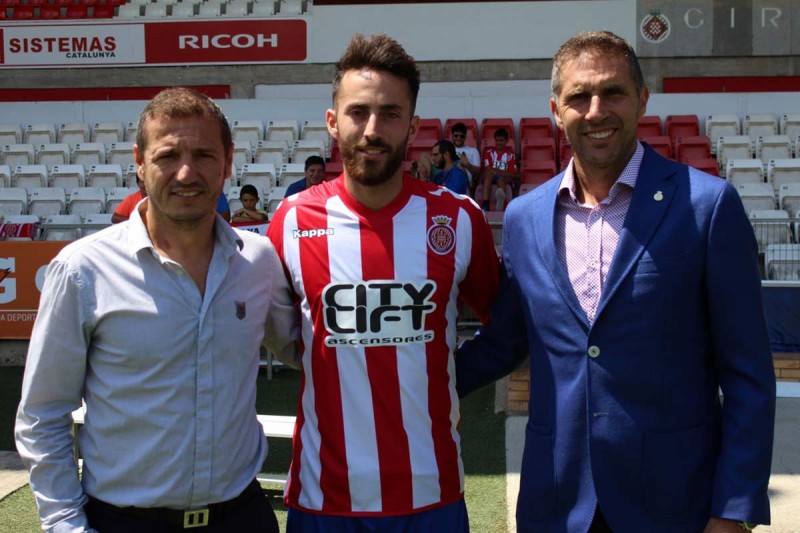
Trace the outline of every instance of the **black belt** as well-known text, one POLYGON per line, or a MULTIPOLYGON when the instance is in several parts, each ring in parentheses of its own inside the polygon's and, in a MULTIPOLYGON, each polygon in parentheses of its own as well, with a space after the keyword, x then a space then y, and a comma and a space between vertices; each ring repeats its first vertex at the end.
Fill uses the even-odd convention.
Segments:
POLYGON ((223 520, 227 516, 231 514, 244 503, 255 497, 264 494, 258 481, 254 480, 240 495, 228 501, 210 504, 203 508, 188 510, 182 510, 167 508, 119 507, 90 496, 89 495, 90 505, 109 509, 133 517, 153 522, 165 524, 184 529, 207 526, 223 520))

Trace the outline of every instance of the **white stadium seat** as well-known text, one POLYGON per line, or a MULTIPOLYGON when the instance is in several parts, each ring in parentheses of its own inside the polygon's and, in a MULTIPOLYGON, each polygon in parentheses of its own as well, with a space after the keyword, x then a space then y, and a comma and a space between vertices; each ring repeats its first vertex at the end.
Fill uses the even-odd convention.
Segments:
POLYGON ((86 176, 86 181, 87 187, 102 187, 107 192, 116 187, 123 187, 122 167, 117 164, 106 164, 102 165, 92 165, 89 169, 86 176))
POLYGON ((272 120, 268 122, 266 131, 265 140, 285 140, 290 147, 298 138, 299 132, 298 122, 294 120, 272 120))
POLYGON ((52 143, 36 146, 35 159, 36 164, 43 164, 49 167, 56 165, 70 164, 70 151, 69 144, 65 143, 52 143))
POLYGON ((90 139, 90 130, 88 124, 80 122, 74 122, 72 123, 62 123, 59 128, 57 138, 57 143, 65 143, 73 145, 75 144, 88 142, 90 139))
POLYGON ((793 142, 800 134, 800 114, 785 114, 781 116, 780 125, 780 134, 785 135, 793 142))
POLYGON ((0 124, 0 146, 8 144, 20 144, 22 141, 22 129, 20 124, 0 124))
POLYGON ((12 173, 11 168, 7 165, 0 165, 0 187, 12 187, 12 173))
POLYGON ((253 163, 267 163, 272 164, 277 168, 288 162, 288 145, 286 141, 282 140, 266 140, 257 142, 253 156, 253 163))
POLYGON ((800 244, 771 244, 767 246, 765 254, 765 268, 767 275, 767 279, 773 280, 792 281, 800 281, 800 244))
POLYGON ((49 173, 49 183, 51 187, 63 187, 69 196, 73 188, 85 186, 85 168, 81 165, 75 165, 69 164, 67 165, 56 165, 52 167, 49 173))
POLYGON ((27 213, 28 201, 28 194, 26 189, 22 188, 8 187, 10 188, 0 188, 0 216, 5 217, 12 215, 19 215, 27 213))
POLYGON ((167 10, 168 6, 164 3, 157 3, 151 3, 145 4, 144 9, 144 18, 167 18, 167 10))
POLYGON ((296 181, 305 178, 305 169, 304 164, 286 164, 282 165, 279 178, 279 185, 282 187, 287 187, 296 181))
POLYGON ((267 200, 267 211, 270 221, 284 197, 286 192, 286 187, 275 187, 270 190, 267 200))
POLYGON ((29 124, 25 129, 23 133, 23 143, 28 143, 36 145, 55 143, 56 141, 56 131, 54 123, 39 123, 37 124, 29 124))
POLYGON ((247 17, 249 10, 249 0, 230 0, 225 6, 225 11, 224 16, 229 17, 247 17))
POLYGON ((123 186, 130 188, 137 187, 137 168, 135 164, 129 164, 125 169, 123 177, 123 186))
POLYGON ((756 142, 756 156, 765 166, 771 159, 789 159, 793 157, 793 146, 788 136, 784 135, 771 135, 767 136, 759 137, 756 142))
POLYGON ((800 182, 795 183, 785 183, 780 186, 779 191, 779 197, 778 208, 786 211, 790 216, 794 216, 800 209, 800 182))
POLYGON ((753 226, 760 253, 763 253, 769 244, 784 244, 792 242, 788 213, 783 210, 754 210, 749 213, 749 217, 753 226))
POLYGON ((27 189, 29 192, 35 188, 48 186, 48 171, 46 165, 19 165, 14 168, 12 179, 13 186, 27 189))
POLYGON ((41 236, 40 240, 51 241, 70 241, 75 240, 80 237, 80 227, 82 220, 79 215, 60 214, 47 217, 45 222, 41 228, 41 236), (54 226, 62 226, 60 227, 52 227, 54 226))
POLYGON ((249 163, 252 163, 252 143, 248 140, 241 139, 239 140, 234 140, 234 150, 233 161, 237 168, 249 163))
POLYGON ((717 139, 722 136, 736 136, 740 134, 740 127, 738 115, 728 114, 716 114, 714 115, 707 115, 705 123, 705 135, 709 138, 711 146, 711 154, 717 154, 717 139))
POLYGON ((727 161, 726 172, 726 179, 735 185, 746 183, 765 183, 764 172, 764 168, 760 160, 754 159, 731 159, 727 161))
POLYGON ((717 139, 717 158, 723 172, 726 169, 728 161, 734 159, 752 159, 754 154, 753 143, 748 136, 740 135, 731 135, 727 136, 723 136, 717 139))
POLYGON ((92 213, 83 217, 83 226, 82 237, 85 237, 112 225, 111 219, 114 214, 108 213, 92 213))
POLYGON ((99 123, 95 123, 92 127, 91 134, 91 141, 95 143, 102 143, 109 144, 123 141, 124 131, 121 123, 117 122, 103 122, 99 123))
POLYGON ((138 191, 137 187, 132 188, 126 187, 115 187, 107 192, 107 196, 105 208, 105 213, 113 213, 119 204, 128 196, 138 191))
POLYGON ((326 153, 324 142, 318 139, 313 139, 311 140, 301 140, 295 141, 292 147, 291 162, 297 164, 304 164, 307 158, 315 155, 325 159, 326 153))
POLYGON ((269 191, 277 182, 277 175, 275 167, 270 164, 254 164, 250 163, 243 166, 239 176, 239 185, 254 184, 262 191, 269 191))
POLYGON ((747 114, 742 121, 742 133, 750 137, 754 142, 760 137, 779 134, 779 126, 776 116, 772 114, 747 114))
POLYGON ((19 165, 27 165, 35 163, 35 149, 33 144, 27 143, 23 143, 21 144, 14 144, 4 145, 2 148, 2 154, 0 154, 0 163, 7 165, 13 168, 19 165))
POLYGON ((275 15, 275 0, 255 0, 252 5, 251 10, 251 15, 255 17, 270 17, 275 15))
POLYGON ((188 2, 179 2, 172 5, 171 12, 171 18, 191 18, 195 16, 195 4, 188 2))
POLYGON ((263 123, 259 120, 234 120, 231 126, 232 135, 234 140, 244 140, 248 141, 253 145, 264 139, 264 128, 263 123))
POLYGON ((772 185, 775 191, 779 191, 781 186, 788 183, 800 183, 800 159, 778 159, 776 160, 770 160, 767 166, 767 179, 772 185))
POLYGON ((63 214, 66 206, 66 194, 64 189, 59 187, 45 187, 43 188, 36 188, 31 190, 28 205, 28 213, 34 215, 44 218, 49 216, 63 214))
POLYGON ((125 128, 124 140, 127 142, 131 142, 136 143, 136 137, 138 126, 138 121, 134 121, 128 122, 125 128))
POLYGON ((307 121, 309 120, 303 122, 300 137, 301 140, 313 140, 315 139, 322 140, 325 146, 326 154, 322 157, 327 157, 330 155, 331 137, 327 129, 327 125, 324 120, 316 121, 307 121))
POLYGON ((84 216, 91 214, 98 214, 104 212, 106 201, 106 195, 105 190, 101 187, 84 187, 73 189, 72 193, 69 198, 68 213, 84 216))
POLYGON ((773 188, 769 183, 741 183, 736 185, 736 189, 743 202, 745 209, 748 213, 754 210, 772 210, 777 208, 773 188))
POLYGON ((94 142, 90 143, 80 143, 73 146, 72 153, 72 164, 81 164, 87 169, 93 165, 105 164, 105 145, 101 142, 94 142))
POLYGON ((127 168, 129 165, 134 163, 133 148, 133 142, 120 142, 111 143, 107 148, 106 157, 106 164, 118 164, 123 168, 127 168))
POLYGON ((217 18, 222 16, 222 8, 220 3, 215 2, 205 2, 199 5, 199 9, 198 16, 205 18, 217 18))

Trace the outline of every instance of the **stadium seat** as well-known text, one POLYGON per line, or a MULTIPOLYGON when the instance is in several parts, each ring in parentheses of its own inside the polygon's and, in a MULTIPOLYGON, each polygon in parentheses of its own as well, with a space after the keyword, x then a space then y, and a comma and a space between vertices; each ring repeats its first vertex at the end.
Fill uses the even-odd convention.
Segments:
POLYGON ((138 19, 141 15, 141 6, 137 4, 125 4, 118 7, 117 14, 116 18, 121 19, 138 19))
POLYGON ((86 175, 86 183, 87 187, 100 187, 104 189, 106 193, 111 190, 117 187, 123 187, 122 167, 118 164, 101 164, 97 165, 92 165, 89 169, 86 175))
POLYGON ((4 240, 11 241, 27 241, 38 240, 38 232, 40 221, 39 216, 33 215, 22 214, 20 215, 7 215, 3 217, 3 223, 5 224, 21 226, 28 225, 32 228, 32 236, 17 236, 7 235, 3 237, 4 240))
POLYGON ((35 155, 35 160, 36 164, 42 164, 51 167, 55 165, 62 165, 70 163, 70 153, 69 144, 63 143, 53 143, 36 146, 35 155))
POLYGON ((779 126, 779 133, 788 137, 793 142, 800 134, 800 114, 782 114, 779 126))
POLYGON ((91 133, 91 142, 108 144, 121 142, 123 141, 124 131, 121 122, 103 122, 101 123, 96 123, 92 126, 91 133))
POLYGON ((80 238, 82 220, 79 215, 60 214, 50 216, 46 218, 45 222, 41 227, 41 235, 40 240, 47 241, 72 241, 80 238))
POLYGON ((106 164, 119 164, 123 169, 134 163, 133 146, 134 142, 127 142, 121 141, 109 144, 106 156, 106 164))
POLYGON ((560 140, 558 144, 559 148, 559 159, 558 161, 560 170, 564 170, 569 163, 572 157, 572 150, 571 145, 565 136, 564 138, 560 140))
POLYGON ((742 134, 749 136, 754 144, 759 137, 777 135, 779 132, 779 125, 776 116, 771 114, 746 114, 742 120, 742 134))
POLYGON ((251 16, 258 17, 270 17, 275 15, 275 2, 272 0, 255 0, 251 7, 251 16))
POLYGON ((315 155, 325 159, 326 155, 324 142, 318 139, 313 139, 309 140, 298 140, 294 142, 291 151, 290 159, 292 163, 302 163, 304 164, 307 158, 315 155))
POLYGON ((68 196, 75 187, 81 187, 85 186, 85 168, 81 165, 75 165, 69 164, 67 165, 55 165, 50 169, 49 176, 49 183, 51 187, 62 187, 68 196))
POLYGON ((56 134, 55 125, 52 123, 38 123, 34 124, 29 124, 24 130, 22 142, 35 145, 48 144, 56 142, 56 134))
POLYGON ((800 244, 769 244, 766 249, 765 256, 765 271, 768 280, 793 281, 800 281, 800 244))
MULTIPOLYGON (((779 201, 778 208, 786 211, 790 216, 794 216, 800 209, 800 182, 796 183, 785 183, 781 185, 778 191, 779 195, 779 201)), ((796 234, 796 238, 800 237, 796 234)))
POLYGON ((214 1, 207 1, 199 4, 198 16, 202 18, 217 18, 222 16, 222 4, 218 2, 214 1))
POLYGON ((638 118, 637 129, 637 138, 642 139, 648 137, 659 137, 664 135, 664 131, 660 116, 648 115, 638 118))
POLYGON ((12 186, 12 174, 11 167, 7 165, 0 165, 0 187, 5 188, 12 186))
POLYGON ((748 136, 742 135, 733 135, 729 136, 722 136, 717 139, 717 158, 721 169, 726 170, 728 161, 732 159, 752 159, 754 155, 754 149, 752 141, 748 136))
POLYGON ((248 184, 256 185, 262 191, 267 191, 277 184, 276 169, 273 164, 254 164, 253 163, 243 165, 239 177, 239 184, 242 186, 248 184))
POLYGON ((138 187, 116 187, 107 191, 106 203, 104 210, 105 213, 113 213, 119 204, 128 196, 134 193, 138 192, 138 187))
POLYGON ((684 163, 687 165, 717 177, 720 175, 720 171, 717 160, 710 157, 705 158, 689 159, 684 163))
POLYGON ((690 160, 704 159, 711 157, 711 151, 709 139, 705 136, 695 136, 691 137, 679 137, 674 140, 674 156, 676 160, 684 164, 690 160))
POLYGON ((711 154, 717 154, 717 138, 724 136, 736 136, 740 135, 740 125, 738 116, 731 114, 716 114, 706 116, 705 130, 705 134, 709 139, 711 147, 711 154))
POLYGON ((521 141, 520 157, 521 161, 551 161, 555 162, 557 159, 557 155, 555 143, 555 139, 545 137, 533 138, 525 137, 521 141))
POLYGON ((249 12, 249 0, 230 0, 225 6, 225 11, 224 16, 229 17, 246 17, 249 12))
POLYGON ((770 160, 767 165, 767 181, 772 184, 774 190, 778 192, 783 184, 796 183, 800 183, 800 159, 779 159, 777 160, 770 160))
POLYGON ((13 20, 30 20, 34 18, 34 6, 30 5, 17 5, 10 8, 12 14, 10 18, 13 20))
POLYGON ((90 142, 92 143, 80 143, 73 146, 72 153, 72 164, 81 164, 87 169, 93 165, 105 164, 105 145, 102 143, 90 142))
POLYGON ((81 233, 82 237, 85 237, 112 225, 111 219, 113 215, 112 213, 93 213, 83 216, 83 229, 81 233))
POLYGON ((137 168, 135 164, 129 164, 125 171, 123 178, 123 185, 128 188, 137 187, 137 168))
POLYGON ((21 144, 16 144, 4 145, 2 149, 2 154, 0 154, 0 163, 7 165, 13 168, 19 165, 26 165, 33 164, 35 160, 35 152, 34 145, 29 143, 25 143, 21 144))
POLYGON ((767 164, 769 160, 776 159, 791 159, 793 156, 793 149, 792 144, 788 136, 784 135, 770 135, 757 138, 756 145, 756 157, 761 160, 763 164, 767 164))
POLYGON ((465 144, 472 147, 477 148, 479 147, 479 130, 477 120, 473 118, 449 118, 445 120, 444 129, 444 134, 446 139, 452 141, 451 132, 453 125, 459 123, 463 123, 467 129, 467 134, 465 144))
POLYGON ((408 161, 413 161, 420 162, 423 155, 429 156, 433 148, 437 141, 429 139, 424 139, 420 140, 415 140, 407 144, 405 160, 408 161))
POLYGON ((303 5, 302 0, 278 0, 279 9, 278 14, 286 16, 292 16, 301 15, 303 12, 303 5))
POLYGON ((327 125, 324 120, 322 121, 304 121, 301 129, 300 136, 300 140, 319 140, 323 141, 326 152, 325 158, 330 155, 331 143, 332 139, 327 129, 327 125))
POLYGON ((68 214, 77 214, 85 217, 86 215, 103 213, 106 205, 106 191, 101 187, 81 187, 73 189, 69 198, 68 214))
POLYGON ((669 137, 665 135, 660 136, 640 137, 640 139, 646 143, 657 152, 667 158, 672 159, 673 155, 672 141, 669 137))
POLYGON ((231 125, 232 136, 234 140, 238 140, 249 141, 252 145, 256 145, 260 141, 264 139, 264 128, 263 123, 259 120, 234 120, 231 125))
POLYGON ((557 174, 555 160, 523 160, 520 165, 520 183, 538 185, 545 182, 557 174))
POLYGON ((132 121, 127 123, 125 127, 124 140, 127 142, 136 142, 136 136, 138 128, 138 120, 136 121, 132 121))
POLYGON ((66 6, 63 17, 65 19, 84 19, 88 18, 89 14, 89 6, 80 4, 71 4, 66 6))
POLYGON ((24 188, 30 192, 33 188, 48 187, 48 170, 46 165, 19 165, 14 168, 12 178, 12 186, 20 188, 24 188))
POLYGON ((28 194, 26 189, 13 187, 0 188, 0 216, 6 217, 13 215, 21 215, 27 213, 28 203, 28 194))
POLYGON ((421 118, 416 138, 416 140, 431 139, 438 142, 443 139, 442 132, 442 126, 441 121, 437 118, 421 118))
POLYGON ((32 215, 36 215, 43 219, 49 216, 63 214, 66 206, 66 193, 64 189, 59 187, 45 187, 41 188, 35 188, 30 191, 28 206, 28 213, 32 215))
POLYGON ((305 178, 305 173, 304 164, 285 164, 281 166, 279 178, 277 184, 281 187, 287 187, 294 182, 305 178))
POLYGON ((91 18, 96 19, 108 19, 113 18, 115 14, 114 10, 114 6, 105 4, 99 4, 92 7, 91 14, 91 18))
POLYGON ((726 171, 725 178, 734 185, 745 183, 765 183, 765 178, 764 169, 760 160, 752 159, 729 159, 726 164, 726 171))
POLYGON ((38 10, 38 14, 36 18, 40 20, 53 20, 61 18, 61 7, 54 5, 45 4, 39 6, 38 10))
POLYGON ((332 139, 329 159, 333 162, 341 162, 341 155, 338 143, 335 139, 332 139))
POLYGON ((90 137, 90 132, 88 124, 80 122, 75 122, 73 123, 62 123, 59 128, 57 136, 57 142, 70 144, 72 145, 80 143, 88 142, 90 137))
POLYGON ((481 144, 484 148, 488 139, 490 147, 494 145, 494 132, 502 127, 508 132, 509 138, 508 144, 512 149, 516 150, 515 139, 515 129, 514 120, 511 118, 484 118, 481 122, 480 140, 481 144))
POLYGON ((286 187, 273 187, 268 194, 266 210, 268 214, 270 220, 271 220, 275 212, 282 201, 285 195, 286 191, 286 187))
POLYGON ((235 140, 234 142, 233 163, 239 168, 246 164, 253 163, 252 152, 252 146, 249 140, 235 140))
POLYGON ((20 144, 22 140, 22 127, 18 124, 0 124, 0 146, 9 145, 20 144))
POLYGON ((740 183, 735 186, 747 213, 754 210, 773 210, 777 208, 773 189, 771 185, 767 183, 740 183))
POLYGON ((167 4, 158 2, 145 4, 143 17, 153 19, 153 18, 160 19, 167 17, 167 4))
POLYGON ((325 180, 328 181, 338 178, 344 171, 343 164, 341 161, 333 162, 334 161, 325 163, 325 180))
POLYGON ((265 140, 282 140, 286 141, 288 146, 292 146, 295 140, 297 140, 299 136, 299 129, 297 121, 293 120, 270 120, 267 124, 265 140))
POLYGON ((552 120, 548 117, 524 117, 520 119, 519 133, 520 137, 520 142, 523 143, 525 138, 554 138, 552 120))
POLYGON ((695 115, 667 115, 665 122, 665 132, 667 136, 674 141, 677 137, 691 137, 700 135, 700 129, 698 117, 695 115))
POLYGON ((277 168, 289 161, 288 150, 288 145, 285 140, 265 141, 257 142, 253 156, 253 163, 267 163, 272 164, 277 168))
POLYGON ((770 244, 789 244, 792 240, 788 212, 781 210, 754 210, 749 212, 749 217, 754 230, 758 247, 760 253, 764 253, 770 244))

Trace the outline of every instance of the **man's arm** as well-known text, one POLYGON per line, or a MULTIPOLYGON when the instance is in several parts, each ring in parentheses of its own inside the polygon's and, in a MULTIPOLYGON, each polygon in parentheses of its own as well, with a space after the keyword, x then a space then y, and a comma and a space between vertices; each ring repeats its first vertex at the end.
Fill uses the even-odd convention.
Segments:
POLYGON ((293 368, 300 368, 301 364, 299 348, 300 328, 300 311, 295 302, 295 294, 288 280, 283 262, 273 242, 277 242, 281 248, 281 233, 283 226, 283 210, 279 210, 268 230, 268 243, 270 250, 270 262, 269 271, 273 279, 270 310, 267 318, 264 344, 274 354, 277 359, 293 368))
POLYGON ((70 413, 81 405, 87 358, 88 336, 77 275, 69 270, 63 262, 55 261, 48 268, 28 352, 20 405, 18 409, 15 430, 17 448, 30 473, 30 484, 38 505, 39 513, 44 529, 57 533, 85 531, 89 526, 83 510, 86 498, 79 480, 70 431, 72 424, 70 413))
POLYGON ((726 186, 717 201, 708 235, 706 283, 715 366, 724 398, 720 450, 717 458, 711 512, 711 516, 766 525, 770 521, 767 487, 771 469, 775 404, 775 379, 768 333, 765 321, 760 276, 757 261, 757 246, 752 229, 738 196, 731 186, 726 186))

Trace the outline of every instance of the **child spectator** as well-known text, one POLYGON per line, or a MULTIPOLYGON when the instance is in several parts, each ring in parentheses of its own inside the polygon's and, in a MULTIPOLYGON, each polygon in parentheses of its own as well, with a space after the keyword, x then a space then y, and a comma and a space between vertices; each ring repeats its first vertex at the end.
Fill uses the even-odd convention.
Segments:
POLYGON ((499 128, 494 133, 495 146, 486 149, 483 154, 483 181, 482 206, 485 212, 489 210, 489 201, 492 185, 497 184, 495 196, 496 210, 503 211, 506 200, 506 185, 514 186, 514 181, 517 171, 514 151, 508 145, 509 133, 503 128, 499 128))
POLYGON ((233 214, 232 223, 248 223, 263 222, 267 221, 268 216, 265 211, 256 207, 259 199, 259 193, 255 186, 251 184, 247 184, 242 187, 240 193, 240 200, 243 206, 233 214))

